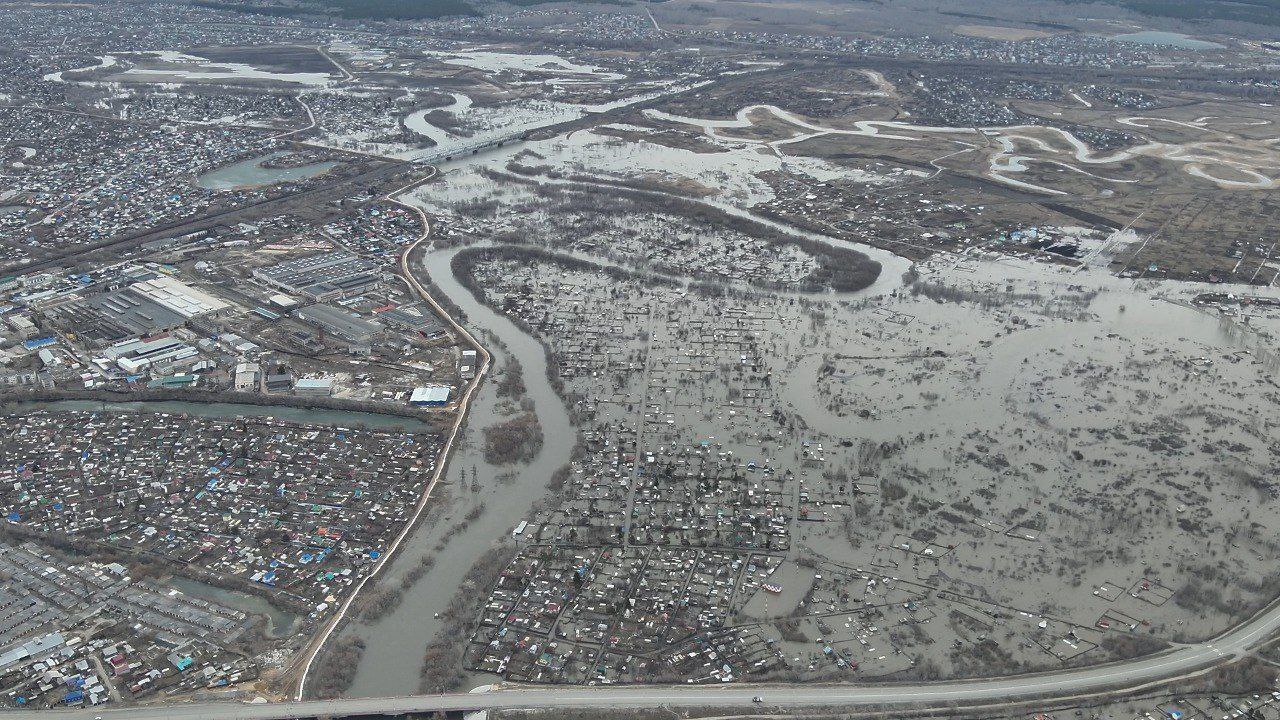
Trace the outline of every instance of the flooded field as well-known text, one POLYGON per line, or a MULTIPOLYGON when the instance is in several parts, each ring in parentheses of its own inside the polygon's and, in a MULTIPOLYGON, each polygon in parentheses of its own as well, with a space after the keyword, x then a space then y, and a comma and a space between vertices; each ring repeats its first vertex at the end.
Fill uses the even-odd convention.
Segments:
MULTIPOLYGON (((445 542, 457 518, 484 506, 472 527, 519 529, 516 554, 480 609, 466 653, 466 684, 497 676, 535 682, 644 682, 684 676, 704 683, 746 678, 876 679, 959 677, 1103 662, 1207 637, 1240 620, 1274 596, 1269 578, 1245 560, 1272 552, 1265 519, 1242 517, 1235 508, 1271 494, 1269 432, 1280 423, 1268 378, 1280 365, 1271 349, 1280 314, 1258 307, 1247 324, 1190 301, 1204 289, 1112 277, 1105 264, 1138 236, 1069 225, 1015 231, 1047 247, 1068 247, 1082 262, 1068 264, 977 249, 920 260, 781 221, 772 211, 783 198, 834 182, 894 190, 933 177, 888 166, 851 173, 817 160, 785 160, 726 135, 710 153, 658 143, 654 128, 616 124, 488 153, 446 166, 443 181, 419 190, 413 198, 436 216, 437 249, 427 254, 421 274, 497 346, 496 368, 517 359, 546 443, 509 489, 484 481, 505 471, 484 461, 480 431, 502 419, 501 403, 486 390, 450 483, 465 488, 469 463, 480 480, 416 537, 399 573, 429 554, 438 562, 389 616, 348 630, 370 641, 352 692, 369 695, 411 683, 415 653, 453 620, 434 617, 458 599, 439 584, 455 583, 475 556, 445 542), (811 292, 802 283, 823 247, 860 253, 881 267, 868 287, 846 292, 811 292), (572 456, 569 473, 547 489, 547 476, 572 456), (715 641, 720 664, 707 671, 708 638, 715 641), (725 230, 738 220, 751 223, 747 238, 725 230), (431 613, 412 633, 396 623, 431 613), (641 184, 625 170, 651 162, 641 184)), ((993 162, 994 172, 1024 172, 1026 147, 1093 162, 1101 157, 1075 136, 1061 135, 1066 151, 1020 130, 993 162)), ((870 123, 848 133, 951 132, 899 123, 870 123)))
MULTIPOLYGON (((443 177, 410 196, 432 215, 435 244, 416 271, 494 348, 497 372, 523 371, 519 402, 485 385, 448 478, 448 496, 391 570, 392 611, 361 618, 343 633, 366 644, 350 693, 367 695, 506 679, 572 683, 961 677, 1105 662, 1204 638, 1235 623, 1275 594, 1267 575, 1243 560, 1270 553, 1266 520, 1240 517, 1233 508, 1271 494, 1267 434, 1279 422, 1266 379, 1278 364, 1270 349, 1280 316, 1258 307, 1247 322, 1191 302, 1203 288, 1113 277, 1114 259, 1150 242, 1140 232, 1075 221, 1003 226, 997 239, 955 241, 979 202, 932 191, 959 166, 1015 193, 1069 198, 1086 185, 1118 195, 1158 161, 1198 183, 1270 186, 1269 170, 1196 135, 1255 130, 1211 117, 1118 112, 1115 123, 1160 139, 1113 148, 1112 137, 1085 129, 1011 124, 981 129, 878 117, 819 119, 763 102, 708 120, 681 101, 562 135, 489 150, 441 165, 443 177), (939 214, 948 230, 895 242, 858 224, 915 194, 914 212, 939 214), (488 456, 489 431, 527 413, 541 426, 538 451, 511 465, 488 456), (482 546, 510 558, 462 633, 482 546), (876 271, 857 285, 828 285, 830 256, 874 264, 876 271), (462 673, 445 682, 440 640, 467 647, 462 673), (912 161, 849 160, 846 150, 905 152, 912 161)), ((405 129, 445 149, 508 127, 492 97, 468 89, 407 115, 405 129)), ((625 82, 589 67, 544 60, 541 69, 569 85, 625 82)), ((465 57, 465 65, 495 80, 519 72, 501 55, 465 57)), ((904 91, 880 74, 869 74, 861 97, 892 100, 904 91)))
MULTIPOLYGON (((1034 264, 918 265, 910 286, 877 299, 817 302, 757 295, 702 295, 640 284, 585 268, 484 260, 471 269, 488 302, 511 312, 549 344, 588 449, 555 513, 536 519, 522 557, 537 558, 533 581, 577 561, 601 568, 608 553, 631 552, 637 572, 660 573, 682 553, 719 553, 736 567, 758 568, 730 580, 728 597, 702 601, 720 617, 710 625, 742 644, 740 658, 762 673, 799 671, 822 677, 875 677, 910 671, 952 676, 984 672, 968 650, 930 654, 927 670, 910 661, 930 645, 964 647, 987 626, 1023 616, 1036 643, 1027 648, 999 645, 1007 672, 1124 655, 1105 630, 1124 623, 1152 640, 1199 640, 1236 622, 1271 598, 1265 575, 1217 560, 1247 536, 1260 555, 1270 543, 1232 509, 1258 492, 1270 455, 1265 428, 1279 421, 1273 409, 1241 410, 1240 401, 1264 389, 1277 361, 1259 357, 1229 323, 1126 282, 1034 264), (844 621, 864 651, 823 656, 794 643, 780 655, 769 649, 791 637, 830 638, 832 619, 856 610, 863 624, 844 621), (874 640, 875 626, 905 624, 913 629, 874 640), (867 642, 892 646, 892 654, 866 656, 867 642), (1178 543, 1160 530, 1166 524, 1182 527, 1178 543), (879 603, 878 622, 866 623, 866 608, 879 603), (1239 598, 1207 601, 1230 587, 1239 598), (810 572, 775 565, 785 558, 810 572), (1165 470, 1176 456, 1180 473, 1165 470)), ((474 644, 474 667, 522 679, 641 680, 657 670, 642 663, 618 671, 616 649, 570 632, 550 666, 516 665, 507 642, 538 637, 535 607, 495 590, 505 618, 483 619, 474 644), (595 663, 614 668, 598 676, 576 669, 595 663), (514 621, 524 634, 498 633, 514 621)), ((585 628, 603 589, 590 584, 555 613, 585 628)), ((678 642, 656 657, 677 659, 691 650, 678 642)))
MULTIPOLYGON (((1038 126, 991 127, 982 129, 920 125, 898 121, 852 120, 848 128, 815 124, 775 105, 758 105, 741 108, 733 120, 698 119, 652 110, 648 115, 657 120, 697 126, 710 137, 735 143, 760 144, 776 149, 825 137, 847 138, 856 137, 909 142, 927 142, 931 136, 957 135, 963 138, 977 134, 986 140, 995 139, 997 151, 988 153, 988 177, 1012 186, 1050 195, 1068 195, 1067 190, 1010 177, 1008 173, 1026 173, 1030 162, 1059 166, 1110 184, 1136 182, 1132 178, 1099 176, 1079 166, 1113 166, 1143 155, 1182 164, 1186 173, 1222 186, 1274 188, 1277 180, 1264 172, 1273 166, 1271 141, 1261 142, 1258 149, 1268 157, 1258 162, 1236 154, 1236 148, 1221 143, 1220 138, 1210 141, 1199 138, 1180 144, 1149 142, 1116 152, 1099 152, 1066 129, 1038 126), (765 132, 779 137, 753 138, 748 131, 759 132, 768 115, 786 124, 781 128, 766 125, 765 132), (1019 148, 1028 154, 1015 154, 1019 148)), ((1209 131, 1212 118, 1205 117, 1194 123, 1178 123, 1196 131, 1209 131)), ((1122 117, 1115 119, 1120 125, 1141 126, 1142 117, 1122 117)), ((980 143, 962 139, 954 141, 975 151, 980 143)))
MULTIPOLYGON (((1238 409, 1278 365, 1257 333, 1189 303, 1192 291, 1114 278, 1099 270, 975 254, 916 263, 873 249, 884 269, 865 292, 808 296, 731 284, 695 289, 677 278, 697 278, 697 261, 666 264, 672 284, 645 282, 622 237, 600 246, 539 236, 532 226, 555 227, 557 192, 607 192, 605 185, 541 177, 533 183, 501 175, 520 162, 608 171, 609 163, 581 161, 613 141, 583 133, 572 143, 537 143, 454 168, 420 200, 448 217, 478 197, 501 198, 531 221, 521 245, 466 245, 428 254, 425 271, 443 294, 520 354, 530 392, 546 394, 534 339, 545 344, 584 449, 547 513, 521 514, 543 485, 530 483, 502 520, 527 522, 510 574, 537 588, 558 573, 585 567, 585 582, 566 597, 513 595, 500 581, 480 619, 466 663, 470 671, 533 681, 642 681, 669 673, 651 661, 627 663, 628 651, 589 630, 595 623, 644 622, 670 627, 644 647, 666 666, 700 654, 680 633, 709 632, 732 646, 733 677, 935 677, 1007 672, 1103 661, 1217 633, 1271 597, 1265 576, 1213 559, 1235 554, 1244 534, 1262 555, 1268 543, 1230 510, 1265 487, 1266 428, 1280 421, 1271 406, 1238 409), (700 597, 698 614, 639 604, 620 617, 602 609, 617 578, 638 575, 686 599, 700 597), (529 665, 517 649, 556 639, 550 658, 529 665), (522 260, 503 252, 537 244, 554 254, 522 260), (1182 528, 1181 540, 1169 544, 1165 525, 1182 528), (683 565, 696 570, 677 582, 671 573, 683 565), (1164 469, 1178 456, 1177 476, 1164 469)), ((752 213, 752 195, 698 199, 701 204, 793 233, 795 229, 752 213)), ((1113 241, 1068 227, 1057 233, 1089 255, 1104 253, 1113 241)), ((357 685, 364 693, 389 682, 381 652, 357 685)), ((432 584, 411 594, 419 608, 442 607, 446 596, 432 584)), ((549 433, 544 451, 569 453, 570 433, 549 433)), ((651 215, 638 219, 651 242, 664 234, 651 215)), ((1280 319, 1264 313, 1252 326, 1268 337, 1280 319)), ((755 260, 762 250, 740 245, 755 260)))
MULTIPOLYGON (((214 61, 204 57, 173 51, 155 51, 132 55, 129 60, 129 67, 113 76, 114 80, 128 82, 192 82, 261 81, 310 87, 324 87, 332 81, 329 72, 280 72, 242 62, 226 61, 214 61)), ((112 67, 118 63, 117 59, 107 56, 98 67, 112 67)))

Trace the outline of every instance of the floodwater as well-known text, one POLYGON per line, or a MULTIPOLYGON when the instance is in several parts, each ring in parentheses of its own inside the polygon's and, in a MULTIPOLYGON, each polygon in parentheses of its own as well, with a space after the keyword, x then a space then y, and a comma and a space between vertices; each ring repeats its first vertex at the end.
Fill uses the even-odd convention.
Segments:
MULTIPOLYGON (((566 408, 547 381, 545 356, 541 345, 503 315, 482 304, 453 276, 449 263, 463 248, 449 248, 428 253, 420 268, 437 290, 466 313, 465 322, 495 353, 495 368, 505 367, 505 355, 490 338, 497 337, 523 366, 525 383, 546 435, 543 450, 530 466, 518 466, 508 483, 496 477, 513 468, 496 468, 484 462, 477 433, 500 417, 494 383, 486 382, 478 392, 467 421, 465 440, 451 459, 445 482, 452 504, 438 508, 411 537, 381 582, 392 588, 423 557, 434 557, 435 564, 425 577, 406 592, 398 608, 372 624, 353 622, 343 633, 362 637, 367 645, 349 696, 396 695, 416 691, 423 651, 441 627, 434 614, 444 610, 456 594, 471 563, 522 519, 530 519, 532 506, 543 494, 549 475, 568 460, 574 440, 566 408), (460 531, 456 525, 468 511, 483 502, 486 512, 460 531), (468 489, 473 480, 479 484, 478 492, 468 489)), ((1091 308, 1105 326, 1119 333, 1191 335, 1202 341, 1222 340, 1218 321, 1126 289, 1117 279, 1112 293, 1100 294, 1091 308)), ((866 435, 870 425, 883 425, 872 434, 894 439, 922 422, 917 415, 877 424, 833 413, 816 400, 809 382, 822 358, 803 358, 783 379, 782 399, 813 425, 866 435)), ((759 216, 722 197, 708 203, 722 210, 830 245, 863 251, 885 266, 875 285, 860 294, 867 296, 887 296, 900 288, 908 261, 891 253, 830 237, 818 237, 759 216)), ((436 209, 454 195, 469 195, 490 185, 468 171, 479 163, 500 167, 518 150, 506 147, 480 158, 466 157, 448 176, 449 182, 425 190, 417 201, 436 209)), ((999 372, 991 372, 983 396, 957 405, 957 411, 1002 414, 999 372)), ((993 367, 1012 368, 1023 361, 1013 342, 996 348, 993 367)), ((952 306, 934 311, 934 303, 907 301, 925 322, 930 311, 950 315, 979 311, 952 306)), ((571 160, 581 149, 563 141, 557 148, 564 157, 543 153, 553 161, 571 160)), ((1047 329, 1034 337, 1046 346, 1064 340, 1047 329)), ((1071 338, 1083 340, 1098 327, 1082 322, 1071 338)), ((996 275, 1013 271, 1001 265, 985 270, 996 275)), ((1024 271, 1036 276, 1054 269, 1035 267, 1024 271)), ((542 152, 550 142, 528 143, 542 152)))
POLYGON ((251 158, 207 172, 197 177, 196 182, 198 186, 208 190, 225 191, 252 188, 308 179, 328 171, 340 163, 333 161, 326 161, 285 168, 275 168, 263 167, 263 163, 289 155, 288 151, 279 151, 263 156, 251 158))
MULTIPOLYGON (((843 297, 873 297, 887 294, 901 287, 903 274, 911 267, 910 260, 893 252, 862 243, 817 233, 780 222, 754 213, 735 204, 714 198, 692 199, 660 191, 631 189, 634 193, 673 197, 692 202, 702 203, 734 216, 765 226, 791 237, 810 241, 833 248, 858 252, 881 264, 881 271, 871 286, 851 293, 842 293, 843 297)), ((588 182, 557 180, 540 176, 534 180, 542 184, 593 185, 588 182)), ((608 190, 611 186, 600 184, 601 189, 608 190)))
MULTIPOLYGON (((397 609, 371 625, 355 623, 346 631, 363 637, 367 646, 348 696, 396 695, 416 691, 423 651, 441 627, 434 614, 445 609, 458 591, 467 569, 496 539, 505 537, 521 520, 530 519, 530 508, 543 494, 551 474, 568 461, 575 439, 567 410, 547 380, 547 365, 542 345, 501 314, 482 304, 452 275, 451 260, 466 248, 456 247, 430 252, 423 260, 422 269, 437 290, 465 312, 467 325, 483 339, 486 333, 497 337, 522 366, 528 395, 544 429, 544 448, 530 465, 518 467, 514 479, 505 484, 495 478, 511 468, 490 467, 483 459, 477 432, 498 419, 494 382, 482 385, 467 420, 468 440, 451 460, 447 477, 453 504, 446 516, 429 519, 410 539, 382 582, 391 587, 424 556, 435 556, 435 566, 406 593, 397 609), (450 533, 456 522, 479 502, 485 502, 486 512, 461 532, 450 533), (477 478, 483 486, 478 494, 466 491, 466 479, 477 478), (447 536, 448 545, 438 554, 433 547, 447 536)), ((886 265, 877 284, 859 294, 882 294, 898 287, 908 261, 885 251, 824 237, 822 242, 864 250, 886 265)), ((747 213, 726 203, 722 208, 794 233, 800 232, 747 213)), ((502 354, 491 341, 486 345, 495 352, 495 369, 506 366, 502 354)))
POLYGON ((191 415, 196 417, 222 419, 240 417, 271 417, 282 421, 344 427, 362 427, 372 429, 416 432, 429 430, 430 426, 419 419, 368 412, 274 406, 263 406, 236 403, 177 401, 150 401, 106 402, 90 400, 60 400, 44 402, 19 402, 14 404, 19 411, 42 410, 59 410, 101 412, 142 412, 191 415))
POLYGON ((267 635, 272 638, 286 637, 296 630, 300 617, 276 607, 263 598, 255 595, 222 588, 181 576, 175 576, 165 580, 164 585, 172 587, 187 595, 233 608, 251 614, 265 616, 267 620, 267 635))
POLYGON ((1159 31, 1142 31, 1112 36, 1112 40, 1150 45, 1163 45, 1192 50, 1203 50, 1223 48, 1224 46, 1218 43, 1197 39, 1180 33, 1159 31))
POLYGON ((553 75, 588 76, 593 79, 603 81, 611 81, 623 79, 625 75, 606 71, 594 66, 580 64, 556 55, 546 54, 530 54, 497 52, 477 49, 453 53, 453 57, 442 60, 447 64, 477 69, 489 73, 514 72, 541 72, 553 75))
MULTIPOLYGON (((1095 271, 1083 277, 1106 288, 1086 308, 1096 316, 1092 321, 1047 325, 992 344, 982 361, 985 370, 967 393, 958 393, 945 386, 931 387, 928 380, 920 387, 946 395, 949 401, 908 411, 881 412, 872 423, 856 415, 833 412, 816 390, 823 353, 818 352, 800 358, 788 372, 781 373, 782 399, 812 427, 888 443, 928 427, 968 427, 974 418, 1000 417, 1008 413, 1005 404, 1010 378, 1018 376, 1025 360, 1053 347, 1093 346, 1089 362, 1120 367, 1127 357, 1119 350, 1105 351, 1095 337, 1109 333, 1162 346, 1177 337, 1180 343, 1193 342, 1202 347, 1229 347, 1237 344, 1217 318, 1189 307, 1157 298, 1135 289, 1130 281, 1108 278, 1095 271)), ((977 328, 990 321, 991 312, 973 305, 940 304, 925 300, 912 301, 904 298, 896 301, 894 307, 914 316, 919 326, 970 326, 977 328)), ((1032 283, 1048 279, 1057 271, 1048 265, 1003 263, 977 267, 971 274, 994 279, 1005 274, 1010 282, 1032 283)))
MULTIPOLYGON (((160 62, 181 65, 181 69, 145 67, 126 67, 121 74, 132 80, 145 82, 196 81, 205 80, 264 80, 310 87, 325 87, 333 80, 328 73, 304 72, 276 72, 260 69, 244 63, 226 62, 213 62, 205 58, 174 51, 143 51, 119 53, 130 57, 133 62, 145 56, 160 62)), ((55 82, 68 82, 63 75, 67 73, 79 73, 94 70, 121 67, 120 57, 108 53, 100 57, 95 64, 64 71, 50 73, 43 76, 43 80, 55 82)))
POLYGON ((727 203, 709 200, 709 204, 730 214, 761 224, 788 235, 817 242, 834 248, 855 251, 881 264, 881 271, 872 285, 850 295, 865 297, 880 296, 894 291, 902 285, 902 276, 910 268, 911 262, 903 257, 892 252, 869 245, 808 231, 761 216, 727 203))
POLYGON ((277 72, 261 69, 245 63, 211 61, 205 58, 174 51, 148 51, 137 54, 151 56, 161 62, 182 65, 181 69, 141 67, 130 67, 122 74, 135 80, 151 82, 218 80, 264 80, 310 87, 324 87, 329 85, 332 79, 330 73, 314 72, 277 72))
POLYGON ((455 596, 472 564, 499 538, 505 538, 521 520, 531 519, 531 507, 543 494, 553 472, 568 462, 575 439, 566 407, 547 381, 547 363, 542 346, 505 317, 483 305, 454 278, 449 264, 461 247, 428 253, 420 269, 439 292, 464 311, 467 325, 494 354, 494 368, 506 367, 506 355, 483 337, 487 333, 500 339, 522 366, 527 391, 544 431, 544 445, 538 456, 528 465, 494 467, 484 461, 479 431, 500 419, 495 382, 483 383, 468 414, 465 441, 450 460, 445 482, 453 502, 443 515, 429 514, 423 525, 409 539, 381 582, 390 588, 398 585, 401 577, 425 556, 433 556, 436 562, 426 576, 406 592, 398 608, 371 625, 355 622, 345 631, 365 638, 366 648, 355 679, 347 695, 355 697, 398 695, 416 691, 423 652, 441 626, 434 614, 444 610, 455 596), (483 502, 486 511, 460 531, 455 526, 470 509, 483 502), (473 480, 480 483, 479 493, 467 489, 473 480), (448 542, 443 551, 435 552, 436 543, 448 542), (497 478, 506 472, 508 481, 497 478))
POLYGON ((64 73, 78 73, 93 70, 114 67, 118 65, 118 59, 112 55, 104 55, 98 59, 98 63, 65 71, 60 71, 47 74, 42 77, 43 80, 53 82, 65 82, 64 73))
POLYGON ((446 106, 419 110, 409 114, 404 119, 404 124, 406 128, 427 138, 434 142, 437 147, 444 146, 451 142, 455 142, 459 139, 449 132, 433 125, 425 118, 427 114, 439 110, 460 116, 466 113, 472 104, 471 98, 461 93, 451 93, 454 102, 446 106))
MULTIPOLYGON (((874 138, 914 142, 922 140, 925 133, 971 135, 978 133, 997 142, 1001 149, 989 157, 989 178, 1024 189, 1049 194, 1063 194, 1057 190, 1009 178, 1005 173, 1026 171, 1028 163, 1039 158, 1024 155, 1013 156, 1015 141, 1027 144, 1045 155, 1068 154, 1078 162, 1093 165, 1109 165, 1139 156, 1147 156, 1182 163, 1185 172, 1223 187, 1273 188, 1280 182, 1258 171, 1271 167, 1262 163, 1244 162, 1237 158, 1205 153, 1198 150, 1203 144, 1175 144, 1148 142, 1126 149, 1100 154, 1069 131, 1051 126, 1018 126, 975 128, 915 125, 897 120, 859 120, 852 123, 853 129, 826 127, 812 123, 774 105, 758 104, 740 108, 732 120, 692 118, 649 109, 644 112, 649 118, 699 127, 709 137, 721 142, 758 146, 779 153, 784 147, 826 135, 874 138), (752 114, 764 111, 807 132, 772 140, 726 135, 722 131, 755 127, 752 114), (1198 166, 1226 166, 1228 177, 1224 178, 1198 166), (1066 143, 1071 149, 1065 149, 1043 139, 1038 134, 1047 134, 1066 143)), ((1147 127, 1143 121, 1165 122, 1203 131, 1206 118, 1190 123, 1163 118, 1119 117, 1118 122, 1136 127, 1147 127)), ((1108 182, 1133 182, 1129 179, 1099 176, 1060 160, 1043 159, 1043 161, 1108 182)))
MULTIPOLYGON (((423 110, 416 110, 404 117, 404 126, 434 143, 430 150, 437 151, 449 150, 457 146, 465 145, 471 138, 457 136, 443 128, 434 127, 425 116, 437 110, 442 110, 457 117, 463 117, 471 107, 471 98, 458 92, 451 92, 453 102, 440 108, 430 108, 423 110)), ((408 152, 408 156, 421 155, 424 150, 415 150, 408 152)))
MULTIPOLYGON (((464 119, 470 133, 466 138, 459 138, 425 122, 425 113, 416 112, 406 116, 404 123, 407 128, 430 138, 438 144, 434 147, 421 149, 399 155, 402 159, 417 160, 431 157, 432 163, 442 167, 451 163, 438 160, 445 151, 491 141, 512 139, 546 127, 614 110, 703 86, 710 81, 688 84, 666 83, 649 90, 600 104, 582 105, 552 100, 541 100, 494 106, 475 107, 455 94, 455 103, 445 109, 464 119)), ((471 155, 454 162, 470 162, 471 155)))
MULTIPOLYGON (((569 137, 527 142, 520 147, 496 148, 481 154, 460 159, 457 166, 449 166, 446 181, 424 189, 412 198, 430 212, 449 214, 452 204, 480 197, 494 197, 510 202, 530 195, 516 184, 500 185, 476 172, 480 166, 503 171, 510 160, 525 147, 541 156, 537 163, 547 163, 567 171, 602 173, 621 172, 627 167, 658 170, 664 166, 677 174, 705 183, 720 190, 716 196, 695 198, 662 191, 632 188, 627 192, 668 197, 708 205, 731 215, 765 226, 789 236, 838 249, 856 251, 880 263, 883 269, 873 285, 853 294, 860 297, 885 295, 901 286, 901 276, 910 266, 910 261, 895 253, 872 246, 807 230, 776 221, 754 212, 749 208, 773 197, 773 191, 755 176, 756 172, 781 169, 777 156, 731 152, 699 153, 647 143, 643 151, 635 150, 637 143, 620 143, 585 132, 578 132, 569 137), (647 156, 651 151, 660 161, 647 156)), ((541 175, 527 180, 543 185, 561 185, 569 187, 597 187, 607 193, 617 189, 605 183, 558 179, 541 175)), ((804 168, 813 178, 822 179, 822 175, 811 168, 804 168)), ((879 182, 880 178, 867 178, 868 182, 879 182)))

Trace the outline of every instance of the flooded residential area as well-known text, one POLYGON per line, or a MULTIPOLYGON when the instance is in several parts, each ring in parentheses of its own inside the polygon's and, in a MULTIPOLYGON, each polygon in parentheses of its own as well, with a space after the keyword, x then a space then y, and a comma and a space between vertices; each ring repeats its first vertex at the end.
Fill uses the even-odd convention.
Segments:
POLYGON ((112 718, 495 718, 836 717, 1280 719, 1280 203, 1280 49, 1268 34, 1280 21, 1270 4, 1032 3, 1036 21, 1013 21, 1011 2, 748 3, 254 2, 109 2, 87 5, 16 3, 0 7, 0 291, 0 714, 112 718))

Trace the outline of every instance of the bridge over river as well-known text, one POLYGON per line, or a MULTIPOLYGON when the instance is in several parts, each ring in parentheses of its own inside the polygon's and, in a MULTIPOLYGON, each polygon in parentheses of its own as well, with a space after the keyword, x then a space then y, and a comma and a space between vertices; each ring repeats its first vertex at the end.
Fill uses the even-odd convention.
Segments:
POLYGON ((435 165, 448 162, 461 157, 476 155, 483 151, 497 148, 523 141, 529 138, 530 132, 526 131, 479 139, 460 144, 454 144, 444 147, 433 148, 421 155, 415 156, 412 161, 416 164, 435 165))

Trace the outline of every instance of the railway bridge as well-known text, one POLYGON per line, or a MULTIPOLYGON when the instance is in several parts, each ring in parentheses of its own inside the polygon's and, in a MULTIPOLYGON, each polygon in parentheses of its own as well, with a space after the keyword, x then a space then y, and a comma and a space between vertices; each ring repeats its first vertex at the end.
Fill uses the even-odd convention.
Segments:
POLYGON ((460 144, 451 144, 447 146, 434 148, 422 155, 412 158, 415 164, 435 165, 470 155, 475 155, 485 150, 503 147, 508 144, 520 142, 529 138, 527 130, 494 137, 489 137, 460 144))

